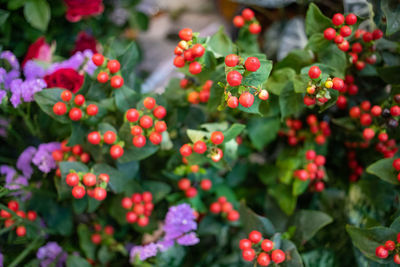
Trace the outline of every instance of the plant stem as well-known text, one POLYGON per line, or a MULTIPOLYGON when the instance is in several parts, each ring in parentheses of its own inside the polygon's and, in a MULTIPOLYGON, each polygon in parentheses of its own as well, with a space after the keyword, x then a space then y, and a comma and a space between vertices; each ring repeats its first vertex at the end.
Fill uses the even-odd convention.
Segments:
POLYGON ((9 267, 13 267, 18 266, 21 261, 23 261, 26 256, 34 249, 35 249, 40 240, 40 235, 38 235, 30 244, 30 245, 23 250, 13 261, 9 266, 9 267))

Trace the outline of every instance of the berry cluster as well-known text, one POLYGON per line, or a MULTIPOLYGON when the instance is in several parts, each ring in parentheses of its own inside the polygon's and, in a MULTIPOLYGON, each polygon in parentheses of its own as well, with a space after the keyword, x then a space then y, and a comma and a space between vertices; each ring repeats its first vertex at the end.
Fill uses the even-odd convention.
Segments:
POLYGON ((259 34, 261 31, 261 27, 259 23, 256 19, 254 13, 251 9, 247 8, 242 11, 241 15, 238 15, 233 18, 233 23, 235 27, 239 28, 244 27, 242 26, 248 27, 249 32, 252 34, 259 34))
POLYGON ((327 102, 331 99, 330 93, 329 93, 328 89, 333 89, 339 91, 343 89, 344 85, 344 81, 341 79, 336 77, 332 79, 328 77, 325 81, 321 77, 321 69, 317 66, 312 66, 309 70, 308 74, 311 79, 306 89, 306 93, 303 100, 306 106, 311 106, 316 104, 321 105, 325 104, 327 102))
POLYGON ((398 171, 397 178, 400 182, 400 158, 398 158, 392 161, 394 162, 392 163, 393 167, 396 171, 397 173, 398 171))
POLYGON ((272 260, 276 265, 285 261, 286 257, 285 253, 280 249, 274 249, 274 242, 268 239, 263 239, 261 233, 257 231, 253 231, 249 233, 248 239, 244 239, 240 240, 239 247, 242 251, 242 256, 244 260, 249 261, 253 261, 257 257, 257 263, 262 266, 268 266, 272 260))
POLYGON ((378 136, 379 142, 376 144, 375 149, 379 152, 386 158, 392 158, 397 153, 398 149, 395 139, 389 139, 388 134, 385 132, 381 132, 378 136))
POLYGON ((349 151, 347 154, 347 158, 348 166, 350 169, 351 170, 351 174, 349 176, 349 180, 350 182, 354 182, 358 181, 363 172, 363 168, 359 163, 356 158, 356 153, 353 151, 349 151))
POLYGON ((390 240, 387 240, 384 245, 379 245, 381 246, 376 247, 375 254, 378 258, 385 259, 390 255, 388 254, 392 254, 394 255, 393 258, 394 263, 399 264, 400 264, 400 238, 400 233, 398 233, 397 236, 397 245, 394 241, 390 240))
POLYGON ((342 89, 338 90, 340 94, 337 99, 336 104, 339 109, 345 109, 347 106, 347 98, 346 93, 348 96, 352 96, 357 94, 358 92, 358 86, 354 84, 354 77, 351 75, 346 75, 344 82, 344 85, 342 89))
MULTIPOLYGON (((196 196, 198 191, 197 192, 196 184, 194 184, 192 185, 190 180, 187 178, 183 178, 178 181, 178 188, 183 191, 184 191, 186 197, 191 198, 195 197, 196 196)), ((202 179, 200 182, 200 188, 205 191, 209 191, 212 187, 212 183, 211 180, 207 179, 202 179)), ((196 166, 198 165, 193 165, 196 166)))
POLYGON ((97 223, 95 224, 94 225, 94 231, 96 232, 91 235, 91 240, 93 244, 98 245, 102 243, 102 241, 107 239, 113 235, 114 233, 114 228, 110 225, 106 225, 103 230, 101 225, 97 223))
POLYGON ((181 40, 175 48, 174 52, 176 56, 174 59, 173 63, 177 68, 181 68, 185 66, 186 62, 190 62, 189 65, 189 72, 194 75, 201 73, 202 69, 202 65, 197 61, 194 60, 201 58, 205 52, 205 47, 201 44, 197 43, 197 38, 193 39, 193 38, 197 34, 193 34, 192 29, 188 28, 185 28, 179 31, 179 36, 181 40))
MULTIPOLYGON (((14 212, 15 212, 17 216, 23 219, 27 218, 27 219, 31 221, 35 221, 37 217, 37 215, 35 211, 28 211, 27 213, 23 212, 25 211, 19 210, 19 204, 17 201, 13 200, 8 202, 8 208, 14 212)), ((12 227, 15 223, 14 219, 12 219, 12 214, 6 210, 0 210, 0 217, 5 219, 4 224, 4 228, 12 227)), ((26 229, 24 225, 18 225, 15 230, 17 235, 20 236, 25 236, 26 232, 26 229)))
POLYGON ((334 28, 330 27, 324 30, 324 38, 328 40, 333 40, 342 51, 347 51, 349 48, 349 42, 345 38, 350 36, 352 34, 352 30, 350 26, 356 24, 357 20, 357 16, 352 13, 348 14, 345 18, 342 13, 341 15, 340 13, 336 13, 332 18, 332 22, 334 26, 334 28), (348 25, 343 25, 344 23, 348 25), (337 29, 339 33, 336 32, 337 29))
POLYGON ((97 53, 93 55, 92 60, 95 65, 98 66, 100 71, 97 76, 97 81, 101 83, 105 83, 109 81, 110 80, 110 83, 111 87, 116 89, 122 87, 124 83, 124 81, 120 74, 120 62, 117 60, 111 60, 104 57, 103 55, 97 53), (111 74, 112 75, 111 80, 110 78, 111 74))
POLYGON ((62 116, 68 112, 69 118, 73 121, 78 121, 82 119, 86 114, 86 118, 96 116, 98 112, 98 107, 96 104, 92 104, 86 105, 85 102, 85 98, 82 94, 77 94, 74 98, 73 104, 71 102, 73 95, 69 90, 64 90, 61 94, 61 98, 63 102, 58 102, 53 105, 53 111, 55 115, 62 116), (81 110, 86 110, 86 113, 85 113, 81 110))
POLYGON ((217 162, 221 160, 223 156, 223 152, 221 148, 216 147, 224 142, 224 137, 223 133, 219 131, 216 131, 211 134, 210 139, 205 142, 201 140, 197 141, 193 144, 186 144, 182 145, 180 149, 180 153, 184 158, 189 156, 194 152, 199 154, 203 154, 207 152, 208 150, 208 156, 215 162, 217 162))
POLYGON ((306 121, 309 126, 309 131, 313 134, 315 142, 320 145, 324 144, 326 141, 326 137, 329 137, 331 133, 330 127, 328 122, 324 121, 319 122, 316 116, 312 114, 307 116, 306 121))
POLYGON ((139 193, 135 193, 130 197, 124 197, 121 202, 122 208, 129 210, 126 214, 126 221, 131 224, 136 223, 141 227, 147 226, 149 222, 149 217, 154 209, 154 205, 152 202, 153 198, 151 192, 146 191, 141 194, 139 193))
POLYGON ((132 142, 135 147, 140 148, 146 145, 146 138, 147 136, 151 143, 158 146, 162 141, 162 137, 161 133, 167 130, 167 126, 165 122, 161 120, 166 116, 166 109, 162 106, 156 104, 156 100, 151 97, 146 97, 143 102, 144 107, 145 108, 139 111, 133 108, 126 111, 125 119, 130 123, 131 133, 133 136, 132 142))
MULTIPOLYGON (((245 77, 248 73, 257 71, 260 68, 261 64, 257 57, 249 57, 245 60, 239 56, 234 54, 230 54, 225 57, 225 62, 226 78, 228 85, 232 87, 236 87, 242 85, 243 74, 245 77)), ((233 95, 231 91, 227 92, 225 91, 225 99, 227 102, 227 106, 231 108, 237 108, 240 103, 243 107, 248 108, 252 106, 254 102, 254 96, 255 95, 259 97, 262 100, 266 100, 269 98, 269 94, 267 90, 263 89, 255 88, 257 87, 243 85, 245 88, 239 87, 238 94, 240 95, 239 98, 237 96, 233 95), (251 88, 254 92, 255 90, 254 94, 249 91, 251 88)))
POLYGON ((70 172, 66 177, 66 181, 67 185, 73 187, 72 192, 73 197, 77 199, 82 199, 85 195, 87 189, 88 196, 93 198, 99 201, 101 201, 105 199, 107 195, 106 187, 110 179, 109 175, 104 173, 100 174, 96 178, 96 175, 92 173, 70 172))
MULTIPOLYGON (((90 157, 89 153, 85 152, 84 151, 82 146, 80 145, 75 145, 71 147, 67 146, 68 140, 65 140, 61 142, 61 149, 52 151, 52 156, 53 158, 57 163, 63 161, 81 161, 81 162, 86 164, 90 161, 90 157)), ((57 168, 56 173, 57 177, 61 177, 61 173, 59 168, 57 168)))
POLYGON ((193 82, 190 80, 185 78, 180 81, 180 86, 181 88, 186 90, 190 88, 193 89, 189 91, 187 95, 187 99, 189 103, 194 104, 204 103, 208 102, 210 95, 210 90, 213 83, 213 81, 211 80, 207 80, 202 86, 198 87, 193 86, 193 82))
POLYGON ((222 216, 228 220, 229 221, 235 221, 239 220, 240 216, 239 212, 235 210, 232 204, 233 203, 228 202, 226 198, 227 197, 222 196, 220 197, 219 197, 217 201, 212 203, 210 206, 210 212, 216 214, 222 213, 222 216))
POLYGON ((96 131, 90 132, 87 137, 88 142, 94 145, 102 145, 104 144, 111 145, 110 150, 110 154, 112 158, 117 159, 122 156, 124 152, 123 147, 123 142, 119 140, 116 133, 110 130, 105 132, 104 131, 103 137, 100 132, 96 131))
POLYGON ((325 172, 324 167, 326 160, 323 155, 317 155, 314 150, 307 150, 305 156, 307 163, 303 169, 295 170, 293 176, 302 181, 311 180, 313 182, 308 185, 312 188, 317 192, 323 191, 325 187, 323 180, 325 176, 325 172))

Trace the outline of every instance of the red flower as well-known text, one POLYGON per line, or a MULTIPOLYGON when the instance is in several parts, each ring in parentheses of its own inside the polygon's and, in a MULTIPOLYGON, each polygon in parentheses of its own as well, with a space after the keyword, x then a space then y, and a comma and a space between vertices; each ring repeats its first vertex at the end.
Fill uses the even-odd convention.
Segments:
POLYGON ((73 92, 71 93, 76 93, 81 87, 83 83, 84 79, 84 76, 79 74, 78 72, 73 69, 69 68, 64 68, 56 71, 51 74, 44 77, 44 79, 47 84, 47 88, 51 88, 55 87, 68 89, 69 90, 73 92))
POLYGON ((44 37, 39 37, 34 43, 30 45, 24 59, 22 63, 23 67, 27 61, 33 59, 38 59, 43 61, 50 62, 51 60, 51 49, 50 45, 46 42, 44 37))
POLYGON ((64 0, 64 1, 67 6, 66 18, 71 22, 76 22, 80 20, 81 20, 82 16, 86 16, 97 15, 103 12, 104 8, 103 3, 102 5, 102 0, 64 0))
POLYGON ((97 53, 97 51, 96 47, 97 43, 96 39, 90 35, 84 32, 80 32, 75 43, 75 47, 71 53, 72 54, 74 54, 79 51, 83 51, 82 52, 88 49, 90 49, 93 53, 97 53))

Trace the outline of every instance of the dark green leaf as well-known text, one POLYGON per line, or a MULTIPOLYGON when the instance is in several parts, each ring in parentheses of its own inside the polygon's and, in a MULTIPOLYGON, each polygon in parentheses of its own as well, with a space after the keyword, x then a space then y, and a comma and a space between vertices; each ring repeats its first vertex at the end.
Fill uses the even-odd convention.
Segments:
POLYGON ((91 267, 91 266, 87 260, 77 255, 72 255, 68 256, 66 264, 67 267, 91 267))
POLYGON ((313 56, 310 50, 303 50, 295 49, 290 52, 287 56, 275 65, 275 70, 288 67, 294 69, 297 73, 305 66, 307 66, 311 64, 313 59, 313 56))
POLYGON ((47 27, 50 20, 50 14, 51 12, 50 7, 46 0, 29 0, 25 3, 24 10, 24 15, 26 19, 31 26, 44 32, 45 31, 47 30, 47 27))
POLYGON ((391 35, 399 31, 400 27, 400 6, 399 6, 397 1, 388 0, 384 0, 382 1, 381 2, 381 8, 384 13, 386 17, 387 22, 386 25, 387 25, 386 32, 387 35, 391 35))
POLYGON ((309 240, 320 230, 324 227, 332 222, 334 220, 330 216, 320 211, 310 210, 301 210, 295 214, 294 222, 294 226, 296 226, 296 231, 294 236, 294 240, 295 240, 301 244, 303 244, 309 240))
POLYGON ((294 90, 293 83, 287 83, 287 84, 282 91, 281 95, 280 96, 279 101, 281 112, 281 117, 282 119, 292 115, 294 115, 300 112, 304 107, 303 98, 302 94, 295 93, 294 90))
POLYGON ((393 66, 389 67, 380 67, 376 68, 377 71, 380 77, 386 82, 392 84, 400 84, 400 78, 398 74, 400 73, 400 66, 393 66))
POLYGON ((327 17, 323 15, 319 8, 313 3, 312 2, 309 6, 306 16, 306 22, 305 20, 306 29, 306 33, 309 37, 310 36, 315 33, 322 32, 327 28, 332 26, 331 20, 327 17))
POLYGON ((95 257, 96 246, 91 240, 91 233, 88 228, 87 225, 83 224, 79 224, 77 230, 78 235, 79 239, 79 243, 80 247, 85 254, 86 257, 90 259, 94 259, 95 257))
POLYGON ((3 25, 6 21, 8 18, 10 14, 8 11, 1 9, 0 10, 0 25, 3 25))
POLYGON ((138 100, 138 96, 135 91, 130 88, 126 86, 122 86, 121 88, 115 89, 114 94, 115 92, 115 104, 119 111, 124 112, 130 108, 133 108, 138 100))
POLYGON ((283 89, 284 89, 288 82, 289 82, 295 77, 296 73, 292 68, 284 68, 274 71, 267 81, 265 85, 265 86, 268 91, 274 93, 272 94, 280 95, 283 89))
POLYGON ((287 215, 291 215, 293 213, 296 206, 297 199, 296 197, 292 195, 292 192, 291 187, 288 186, 283 184, 275 184, 277 185, 270 186, 268 189, 268 194, 272 196, 276 201, 280 207, 287 215))
POLYGON ((218 32, 213 35, 207 42, 206 44, 207 46, 207 50, 209 50, 214 53, 215 58, 224 57, 228 55, 233 53, 233 44, 231 40, 224 32, 224 28, 222 27, 221 27, 218 32))
POLYGON ((243 223, 244 230, 247 234, 254 230, 260 231, 263 235, 270 236, 271 236, 275 233, 275 229, 271 222, 266 218, 256 214, 251 209, 247 207, 242 203, 240 205, 239 211, 242 223, 243 223))
POLYGON ((237 137, 246 127, 244 124, 234 123, 229 129, 223 132, 224 136, 224 142, 226 143, 231 140, 237 137))
POLYGON ((256 149, 261 150, 272 141, 275 139, 280 127, 280 121, 278 117, 272 117, 268 118, 253 118, 249 120, 248 127, 248 133, 251 141, 253 145, 256 149))
POLYGON ((397 178, 396 175, 395 171, 392 165, 394 159, 390 158, 385 158, 387 159, 382 159, 368 166, 366 171, 369 173, 377 176, 383 180, 390 183, 397 185, 399 185, 400 183, 397 178))
POLYGON ((48 89, 37 92, 34 96, 36 102, 42 110, 46 113, 51 117, 62 123, 67 123, 71 122, 67 115, 65 115, 59 116, 54 114, 53 109, 54 104, 62 101, 61 98, 61 94, 63 90, 63 89, 54 88, 52 89, 48 89))

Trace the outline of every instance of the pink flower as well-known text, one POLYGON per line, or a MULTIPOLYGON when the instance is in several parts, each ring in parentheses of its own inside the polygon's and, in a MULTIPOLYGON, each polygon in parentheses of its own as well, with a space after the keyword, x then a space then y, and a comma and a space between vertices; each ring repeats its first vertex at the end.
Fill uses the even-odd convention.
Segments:
POLYGON ((46 42, 44 37, 39 37, 34 43, 30 45, 24 59, 22 63, 23 67, 27 61, 32 59, 36 59, 47 62, 51 62, 52 54, 50 45, 46 42))

